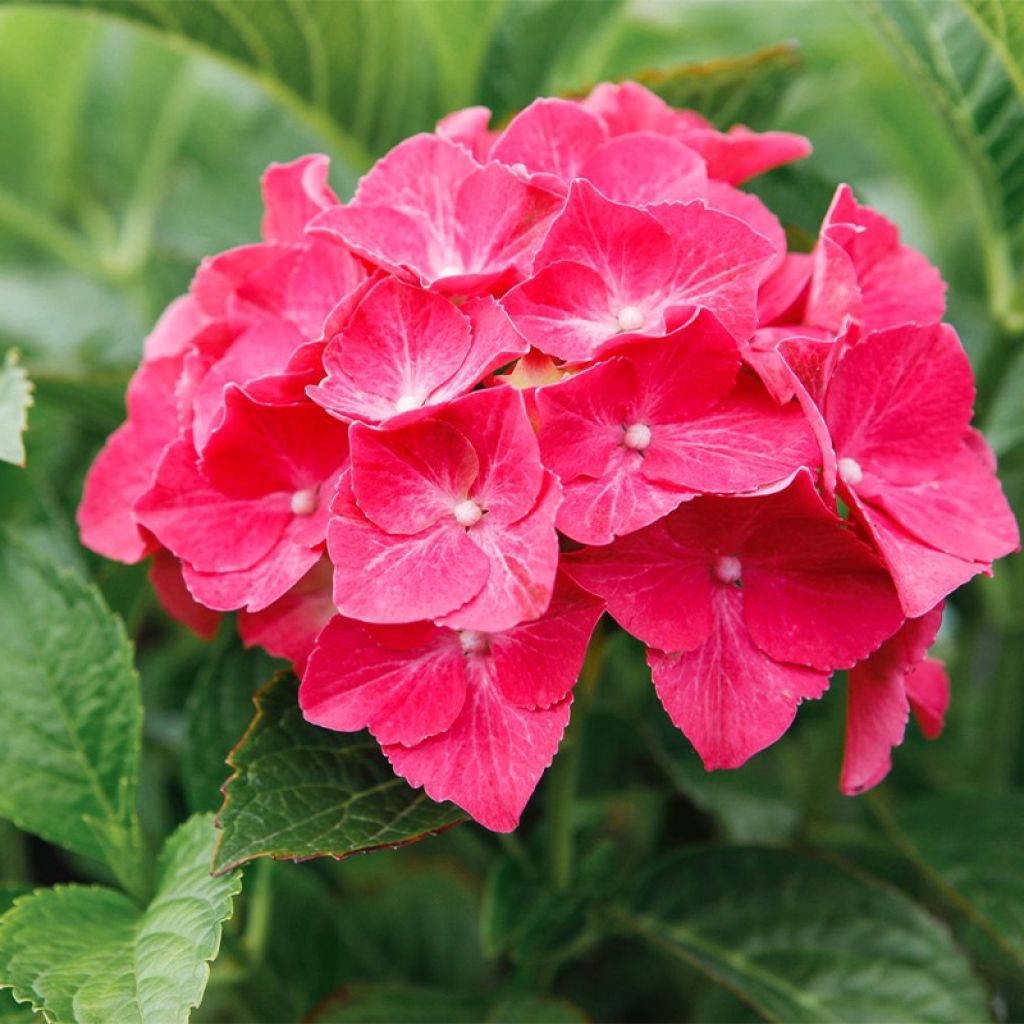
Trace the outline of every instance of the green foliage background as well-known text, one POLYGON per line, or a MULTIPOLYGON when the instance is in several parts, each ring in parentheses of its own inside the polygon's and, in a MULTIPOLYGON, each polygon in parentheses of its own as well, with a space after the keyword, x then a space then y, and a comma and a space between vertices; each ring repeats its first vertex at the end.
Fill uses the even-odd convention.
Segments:
POLYGON ((146 330, 206 254, 257 238, 260 174, 266 164, 316 150, 332 155, 332 182, 342 196, 381 151, 454 107, 483 102, 504 116, 536 97, 640 73, 666 97, 717 119, 807 133, 817 149, 804 168, 767 175, 756 187, 799 237, 811 238, 836 182, 844 180, 899 224, 950 280, 950 313, 979 373, 979 412, 1016 510, 1024 507, 1024 6, 1016 0, 771 0, 674 3, 667 0, 87 0, 74 4, 0 4, 0 352, 0 572, 0 986, 0 1021, 172 1022, 193 1021, 1024 1020, 1024 562, 1017 556, 955 596, 939 644, 953 676, 954 702, 946 734, 934 745, 910 734, 886 783, 865 799, 838 796, 844 685, 801 715, 786 739, 736 772, 708 775, 657 705, 636 648, 613 632, 585 714, 534 800, 519 834, 496 838, 396 783, 373 802, 364 795, 389 777, 370 744, 308 728, 293 711, 293 681, 281 675, 251 703, 278 667, 264 655, 241 652, 229 629, 207 646, 165 620, 139 568, 103 563, 78 546, 72 517, 89 460, 123 415, 123 391, 146 330), (299 865, 268 860, 396 846, 443 831, 415 846, 299 865), (219 832, 210 821, 234 770, 219 832))

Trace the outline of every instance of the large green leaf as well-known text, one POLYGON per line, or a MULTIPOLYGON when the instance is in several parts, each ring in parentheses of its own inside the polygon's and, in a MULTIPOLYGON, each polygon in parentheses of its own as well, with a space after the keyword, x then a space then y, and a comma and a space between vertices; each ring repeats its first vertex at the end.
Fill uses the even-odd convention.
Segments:
POLYGON ((628 910, 615 915, 617 927, 650 943, 654 948, 701 971, 757 1009, 766 1019, 821 1024, 828 1022, 906 1021, 931 1022, 981 1021, 989 1017, 984 993, 944 926, 895 890, 794 852, 768 848, 716 848, 674 856, 640 882, 628 910))
POLYGON ((906 806, 882 819, 901 849, 925 872, 951 902, 989 932, 1011 956, 1024 966, 1024 791, 997 795, 932 796, 906 806))
POLYGON ((458 823, 464 816, 450 804, 437 804, 395 776, 375 741, 366 734, 337 733, 306 723, 298 706, 296 679, 282 674, 257 696, 257 716, 228 761, 235 770, 225 790, 226 798, 217 822, 223 830, 216 857, 217 868, 225 871, 258 857, 304 859, 321 856, 343 857, 360 851, 409 843, 458 823))
POLYGON ((24 465, 25 457, 23 434, 27 427, 27 415, 33 401, 33 386, 24 370, 20 365, 17 350, 9 350, 0 368, 0 460, 17 465, 24 465))
POLYGON ((135 807, 142 713, 131 648, 120 622, 110 613, 96 590, 71 574, 42 562, 8 534, 0 534, 0 619, 5 625, 0 637, 0 700, 4 709, 5 736, 0 748, 0 814, 27 830, 74 851, 106 860, 128 888, 138 888, 139 839, 135 807))
POLYGON ((1021 284, 1024 267, 1024 76, 1019 45, 1024 23, 1024 6, 1011 0, 865 0, 858 6, 880 30, 944 116, 976 178, 977 192, 984 212, 990 295, 993 310, 1006 328, 1020 329, 1024 324, 1024 288, 1021 284))
POLYGON ((24 896, 0 922, 0 984, 11 987, 18 1001, 27 1001, 59 1024, 174 1024, 186 1021, 191 1008, 199 1005, 209 974, 208 962, 217 955, 223 922, 231 916, 232 899, 242 887, 240 873, 217 878, 209 874, 215 836, 209 815, 191 818, 167 843, 159 862, 156 895, 143 911, 120 893, 100 887, 61 886, 24 896))

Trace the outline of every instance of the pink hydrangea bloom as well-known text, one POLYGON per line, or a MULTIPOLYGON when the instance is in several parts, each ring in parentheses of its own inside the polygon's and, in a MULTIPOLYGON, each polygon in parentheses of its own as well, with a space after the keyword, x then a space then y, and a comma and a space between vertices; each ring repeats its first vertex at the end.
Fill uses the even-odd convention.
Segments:
POLYGON ((242 639, 289 661, 302 676, 301 705, 310 721, 338 730, 370 729, 399 775, 496 830, 512 829, 560 741, 589 637, 605 603, 618 625, 643 641, 658 697, 710 768, 736 767, 785 733, 801 701, 823 696, 835 669, 849 669, 847 742, 840 788, 857 793, 884 777, 912 709, 929 737, 940 731, 950 691, 942 665, 925 657, 948 593, 1020 544, 1017 526, 999 487, 991 450, 971 427, 972 371, 955 332, 944 324, 945 284, 924 257, 903 244, 895 225, 839 187, 811 252, 790 251, 780 220, 741 183, 810 152, 807 140, 784 132, 721 131, 695 112, 675 110, 637 83, 601 84, 582 100, 539 99, 498 129, 480 106, 457 112, 383 156, 342 203, 327 184, 327 158, 311 156, 266 171, 262 240, 209 258, 155 326, 127 391, 127 421, 111 436, 89 473, 77 519, 85 545, 129 563, 152 555, 152 584, 171 614, 204 636, 213 634, 222 611, 235 610, 242 639))

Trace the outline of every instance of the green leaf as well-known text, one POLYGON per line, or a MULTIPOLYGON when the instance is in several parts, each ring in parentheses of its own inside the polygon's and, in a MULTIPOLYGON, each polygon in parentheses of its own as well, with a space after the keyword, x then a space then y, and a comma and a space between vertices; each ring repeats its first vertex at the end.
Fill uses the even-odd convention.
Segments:
POLYGON ((450 804, 437 804, 395 776, 375 741, 366 734, 337 733, 306 723, 298 706, 296 679, 282 674, 257 696, 257 715, 228 761, 235 770, 225 790, 226 798, 217 822, 223 830, 216 857, 217 870, 229 870, 257 857, 304 859, 322 856, 341 858, 357 852, 413 842, 458 823, 465 817, 450 804))
POLYGON ((802 64, 796 44, 784 43, 762 49, 745 56, 684 65, 665 71, 646 71, 635 74, 636 80, 650 88, 672 106, 695 109, 724 129, 735 123, 759 125, 769 120, 776 111, 784 93, 790 86, 802 64))
POLYGON ((883 821, 899 846, 948 898, 994 938, 1019 964, 1024 964, 1024 791, 1004 794, 937 796, 911 803, 891 815, 883 813, 883 821))
POLYGON ((216 811, 223 801, 221 790, 232 772, 225 759, 244 734, 252 718, 254 693, 272 677, 279 663, 261 650, 244 650, 236 636, 234 622, 228 622, 219 639, 217 649, 205 660, 187 704, 185 733, 181 762, 182 779, 187 802, 193 812, 216 811))
POLYGON ((944 926, 898 892, 825 863, 787 850, 751 847, 706 849, 672 857, 641 881, 627 911, 615 913, 613 924, 672 958, 697 968, 771 1020, 800 1022, 883 1021, 947 1022, 989 1019, 984 992, 944 926))
POLYGON ((457 991, 447 991, 401 984, 372 984, 358 983, 347 986, 327 1003, 312 1019, 319 1024, 420 1024, 475 1024, 484 1019, 485 1001, 480 997, 457 991))
POLYGON ((972 170, 984 219, 991 306, 1004 327, 1024 327, 1024 292, 1020 283, 1024 269, 1024 82, 1019 45, 1024 17, 1021 5, 1005 0, 866 0, 858 5, 891 45, 900 61, 918 80, 945 120, 972 170))
POLYGON ((29 1002, 59 1024, 176 1024, 187 1021, 190 1009, 199 1005, 209 974, 208 962, 217 956, 223 922, 231 916, 232 900, 242 887, 240 873, 216 878, 209 873, 215 834, 209 815, 191 818, 168 840, 159 862, 156 895, 143 911, 120 893, 100 887, 60 886, 23 897, 0 922, 0 983, 12 988, 18 1001, 29 1002))
POLYGON ((120 621, 110 613, 97 591, 78 578, 39 560, 7 533, 0 534, 0 620, 5 624, 0 639, 0 700, 4 708, 5 736, 0 748, 0 813, 22 828, 76 852, 105 860, 129 889, 137 890, 140 849, 135 801, 139 762, 142 711, 131 649, 120 621))
POLYGON ((20 466, 25 465, 25 454, 23 435, 27 427, 27 413, 33 402, 33 386, 26 373, 20 365, 18 351, 12 349, 7 352, 3 364, 0 368, 0 460, 20 466))

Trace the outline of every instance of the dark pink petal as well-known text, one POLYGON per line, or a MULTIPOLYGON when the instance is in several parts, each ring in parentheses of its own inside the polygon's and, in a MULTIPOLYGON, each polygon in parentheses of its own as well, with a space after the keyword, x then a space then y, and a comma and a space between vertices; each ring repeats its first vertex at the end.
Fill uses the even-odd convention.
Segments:
POLYGON ((304 673, 299 694, 300 705, 306 720, 330 729, 349 732, 368 728, 381 744, 413 745, 448 729, 460 713, 466 698, 465 659, 455 633, 426 625, 372 627, 336 615, 321 632, 304 673), (394 646, 389 642, 391 633, 399 640, 394 646))
POLYGON ((392 535, 372 524, 355 505, 348 482, 341 483, 332 509, 334 514, 328 528, 328 549, 335 568, 334 603, 343 615, 367 622, 396 623, 433 619, 463 606, 485 586, 491 566, 487 557, 452 517, 413 535, 392 535))
POLYGON ((458 110, 442 118, 436 125, 436 135, 462 146, 478 161, 484 162, 492 144, 495 133, 488 130, 492 112, 482 105, 458 110))
POLYGON ((926 658, 909 673, 906 679, 906 689, 911 709, 923 734, 929 739, 936 739, 943 731, 945 715, 949 705, 950 695, 950 684, 948 675, 942 662, 934 659, 926 658))
POLYGON ((467 499, 481 469, 476 450, 465 434, 446 422, 436 419, 423 419, 409 425, 389 430, 378 430, 354 423, 351 430, 352 462, 352 487, 356 501, 365 516, 379 528, 395 534, 415 534, 443 520, 455 524, 454 509, 467 499))
POLYGON ((210 483, 199 470, 197 457, 190 440, 180 440, 168 447, 160 461, 152 488, 136 502, 137 519, 180 559, 203 571, 226 572, 249 568, 262 559, 276 546, 292 517, 288 495, 276 492, 258 500, 229 497, 210 483))
POLYGON ((735 338, 745 341, 757 326, 757 295, 760 283, 774 261, 776 253, 774 244, 736 218, 705 207, 701 202, 682 204, 663 204, 650 208, 674 243, 677 255, 673 275, 663 300, 665 307, 703 307, 709 309, 735 338))
POLYGON ((949 454, 944 462, 936 462, 933 476, 911 484, 902 485, 867 476, 854 488, 863 501, 881 508, 909 533, 934 548, 962 559, 989 563, 1019 548, 1020 538, 1017 523, 993 470, 965 444, 949 454))
POLYGON ((588 156, 606 140, 606 131, 599 120, 576 103, 556 98, 542 98, 535 101, 518 113, 496 139, 490 151, 489 158, 511 166, 519 164, 541 184, 564 189, 570 181, 581 176, 581 171, 588 156))
POLYGON ((716 587, 713 596, 713 624, 708 638, 692 651, 673 654, 651 649, 647 653, 657 694, 674 724, 690 739, 708 770, 738 767, 752 756, 776 741, 791 725, 801 700, 821 697, 828 685, 828 675, 799 666, 780 664, 767 656, 752 642, 743 617, 744 593, 733 587, 716 587))
POLYGON ((529 350, 529 343, 515 328, 503 308, 491 297, 484 296, 468 300, 460 310, 469 317, 472 327, 472 340, 466 358, 453 377, 431 397, 436 401, 446 401, 473 390, 486 376, 511 363, 529 350))
POLYGON ((451 403, 438 415, 471 440, 479 461, 479 474, 470 489, 470 496, 483 507, 490 522, 509 524, 524 516, 536 503, 544 478, 538 443, 529 420, 522 395, 513 388, 493 388, 475 392, 451 403))
POLYGON ((808 156, 813 151, 810 143, 805 137, 783 132, 754 132, 744 126, 735 125, 726 134, 713 129, 695 130, 683 136, 683 140, 703 157, 707 165, 709 177, 735 185, 771 169, 808 156))
POLYGON ((320 337, 326 319, 344 299, 357 293, 368 275, 365 264, 345 248, 332 242, 307 236, 307 244, 298 256, 288 281, 286 296, 286 311, 288 319, 295 324, 305 339, 315 340, 320 337))
POLYGON ((909 484, 930 479, 958 447, 970 420, 974 391, 971 367, 954 330, 946 324, 927 327, 907 326, 870 334, 845 353, 832 379, 825 402, 825 414, 839 458, 853 458, 863 470, 882 475, 889 481, 909 484))
POLYGON ((620 136, 594 150, 587 159, 579 176, 586 179, 608 198, 622 203, 641 205, 663 202, 677 202, 705 198, 707 190, 707 176, 703 160, 697 153, 672 138, 650 132, 638 132, 620 136))
POLYGON ((805 253, 787 253, 781 264, 762 282, 758 294, 758 319, 760 325, 770 325, 777 322, 789 322, 806 291, 812 268, 812 257, 805 253))
POLYGON ((158 548, 153 555, 148 577, 161 604, 170 616, 206 640, 212 639, 216 633, 220 622, 220 614, 197 603, 185 585, 181 563, 165 548, 158 548))
POLYGON ((315 566, 284 595, 268 607, 259 612, 239 611, 237 623, 240 636, 247 647, 260 646, 272 655, 290 661, 296 673, 302 673, 319 633, 335 613, 332 597, 332 580, 333 568, 326 557, 322 557, 315 566))
MULTIPOLYGON (((203 260, 200 265, 190 285, 190 291, 203 315, 209 318, 226 317, 233 313, 239 287, 254 273, 271 266, 291 266, 295 257, 294 250, 286 246, 258 243, 234 248, 203 260)), ((283 282, 278 282, 273 290, 271 304, 277 305, 283 282)), ((259 300, 259 296, 253 296, 250 301, 259 300)))
MULTIPOLYGON (((711 558, 701 537, 691 546, 679 542, 669 533, 665 519, 646 528, 620 538, 610 545, 585 549, 563 558, 563 568, 577 583, 606 601, 609 613, 628 631, 649 645, 665 650, 687 650, 700 646, 708 637, 712 625, 711 602, 711 558)), ((685 508, 674 515, 693 519, 692 511, 685 508)))
POLYGON ((230 385, 225 394, 225 416, 219 427, 213 431, 200 459, 200 471, 211 484, 230 497, 257 499, 274 492, 286 492, 289 497, 297 491, 315 491, 348 460, 348 429, 311 403, 270 406, 255 402, 239 388, 230 385))
POLYGON ((753 641, 774 659, 808 665, 824 670, 849 667, 873 651, 899 628, 903 615, 888 572, 873 552, 822 507, 813 517, 797 507, 787 516, 780 506, 778 518, 762 524, 750 537, 740 555, 747 621, 753 641))
POLYGON ((504 696, 487 659, 474 659, 468 667, 469 683, 463 710, 448 730, 413 747, 387 746, 383 749, 396 772, 416 787, 422 786, 432 800, 453 800, 483 826, 500 833, 514 830, 522 812, 545 769, 550 765, 569 719, 570 698, 545 710, 528 710, 512 704, 504 696))
POLYGON ((316 154, 306 156, 285 164, 272 163, 263 175, 262 187, 265 210, 262 227, 263 238, 269 242, 295 243, 302 241, 305 226, 319 211, 338 203, 338 199, 327 183, 329 160, 327 156, 316 154))
POLYGON ((489 636, 490 655, 498 684, 505 699, 516 706, 526 708, 547 708, 567 697, 580 673, 591 634, 604 609, 603 602, 578 587, 563 573, 556 582, 550 605, 544 615, 532 622, 526 622, 516 628, 489 636))
POLYGON ((801 467, 814 467, 820 463, 820 450, 802 409, 795 402, 779 407, 756 380, 744 375, 730 394, 705 413, 691 420, 658 425, 652 429, 652 440, 642 464, 643 477, 652 482, 669 484, 695 492, 727 494, 753 490, 785 480, 801 467))
POLYGON ((486 582, 479 592, 463 606, 438 620, 441 624, 463 629, 491 632, 509 629, 519 623, 535 619, 544 613, 549 604, 559 557, 555 518, 562 492, 553 474, 546 472, 535 507, 519 520, 508 524, 488 515, 466 533, 488 559, 489 567, 486 582))

